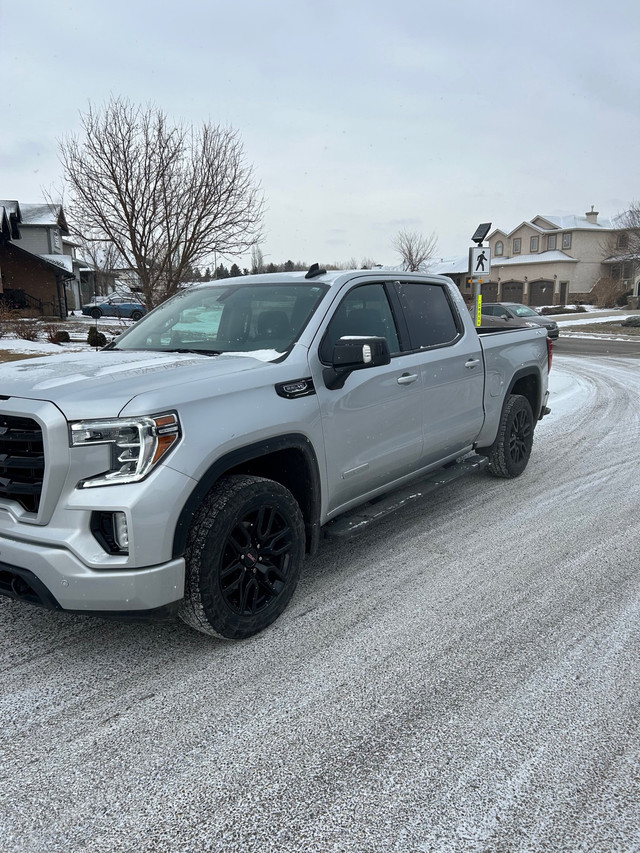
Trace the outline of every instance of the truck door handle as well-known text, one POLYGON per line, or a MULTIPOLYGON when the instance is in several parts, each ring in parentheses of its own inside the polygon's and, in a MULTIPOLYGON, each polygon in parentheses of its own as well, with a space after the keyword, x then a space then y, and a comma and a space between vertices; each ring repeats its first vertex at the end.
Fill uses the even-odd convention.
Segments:
POLYGON ((397 383, 401 385, 408 385, 414 383, 418 378, 418 374, 414 374, 404 373, 397 379, 397 383))
POLYGON ((465 364, 466 369, 471 369, 478 365, 481 361, 478 359, 473 359, 473 358, 468 360, 465 364))

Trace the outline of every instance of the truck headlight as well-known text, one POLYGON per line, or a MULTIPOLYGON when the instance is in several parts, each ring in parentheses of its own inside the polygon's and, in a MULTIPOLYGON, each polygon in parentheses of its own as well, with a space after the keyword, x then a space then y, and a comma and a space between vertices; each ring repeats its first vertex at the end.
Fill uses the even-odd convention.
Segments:
POLYGON ((83 488, 136 482, 144 478, 177 443, 180 437, 180 426, 178 417, 174 412, 156 416, 79 421, 70 424, 70 447, 77 447, 100 444, 111 445, 111 465, 110 469, 94 477, 81 481, 78 485, 83 488))

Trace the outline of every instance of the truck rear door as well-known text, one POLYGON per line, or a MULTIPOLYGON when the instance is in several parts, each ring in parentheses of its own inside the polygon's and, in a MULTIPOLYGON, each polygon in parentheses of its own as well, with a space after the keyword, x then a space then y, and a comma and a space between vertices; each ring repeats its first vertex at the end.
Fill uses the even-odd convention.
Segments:
POLYGON ((393 284, 393 297, 406 326, 404 333, 408 339, 411 351, 420 355, 423 431, 424 440, 422 460, 423 464, 431 464, 470 447, 483 426, 484 365, 481 345, 475 330, 466 326, 450 297, 446 283, 397 280, 393 284))

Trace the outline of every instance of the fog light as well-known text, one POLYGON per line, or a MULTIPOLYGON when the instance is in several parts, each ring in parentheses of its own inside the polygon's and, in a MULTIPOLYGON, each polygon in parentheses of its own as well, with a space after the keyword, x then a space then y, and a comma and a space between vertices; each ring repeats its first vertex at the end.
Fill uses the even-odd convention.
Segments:
POLYGON ((128 552, 129 548, 129 537, 126 513, 119 511, 113 513, 113 524, 115 541, 121 551, 128 552))
POLYGON ((93 511, 91 518, 91 530, 94 536, 101 546, 107 553, 115 555, 125 555, 129 553, 129 538, 126 514, 122 511, 93 511))

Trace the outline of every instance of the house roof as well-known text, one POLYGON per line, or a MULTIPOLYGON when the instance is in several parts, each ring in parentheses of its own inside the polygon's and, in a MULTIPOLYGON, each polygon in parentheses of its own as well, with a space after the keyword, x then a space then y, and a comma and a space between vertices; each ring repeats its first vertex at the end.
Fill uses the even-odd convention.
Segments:
POLYGON ((44 256, 29 251, 12 242, 7 242, 4 247, 5 251, 14 252, 35 262, 46 267, 57 274, 62 276, 63 279, 73 278, 73 272, 68 267, 65 262, 59 263, 59 259, 72 260, 69 256, 59 255, 48 255, 44 256))
POLYGON ((5 207, 0 205, 0 239, 7 241, 11 239, 12 232, 11 229, 11 225, 8 214, 5 207))
MULTIPOLYGON (((590 222, 585 215, 580 216, 576 215, 560 216, 552 216, 546 215, 535 217, 531 224, 535 224, 537 220, 544 220, 552 226, 552 230, 576 230, 580 229, 593 230, 609 230, 614 228, 612 220, 607 218, 594 222, 590 222)), ((539 226, 544 230, 550 230, 550 229, 539 226)))
POLYGON ((491 263, 492 268, 496 267, 513 266, 524 264, 536 264, 565 262, 578 263, 577 259, 571 257, 564 252, 556 250, 554 251, 548 251, 537 254, 531 254, 519 255, 509 258, 496 257, 492 258, 491 263))
POLYGON ((0 208, 4 209, 6 215, 11 227, 11 232, 10 239, 20 239, 19 225, 22 219, 20 204, 15 200, 0 200, 0 208))
POLYGON ((18 217, 20 222, 21 216, 21 209, 19 204, 17 200, 0 200, 0 206, 4 207, 7 211, 8 215, 12 214, 18 217))
POLYGON ((447 275, 459 273, 467 274, 469 266, 469 259, 468 254, 463 256, 458 256, 454 258, 442 259, 438 261, 430 261, 427 268, 430 274, 447 275))
POLYGON ((614 230, 615 226, 610 218, 605 218, 594 222, 589 220, 586 215, 569 215, 565 216, 543 215, 538 214, 529 221, 522 221, 514 228, 507 232, 501 229, 496 229, 489 235, 488 239, 492 239, 498 236, 510 237, 525 225, 541 234, 555 232, 580 230, 603 231, 614 230))
POLYGON ((63 211, 62 206, 58 204, 48 204, 24 204, 20 205, 23 226, 58 226, 63 234, 69 235, 69 229, 63 211))
POLYGON ((60 254, 41 254, 40 257, 72 274, 73 272, 73 259, 70 255, 60 254))

